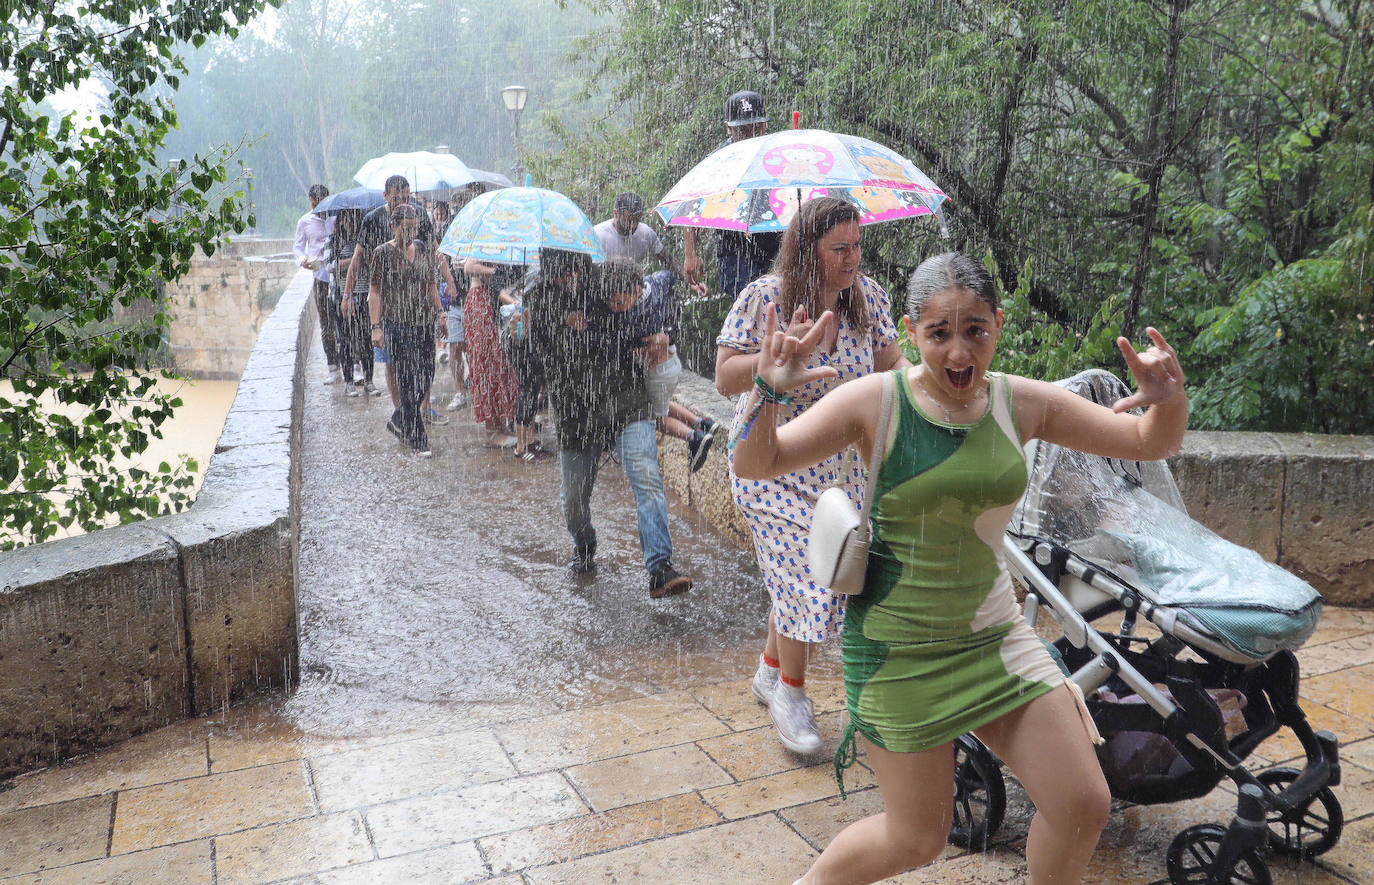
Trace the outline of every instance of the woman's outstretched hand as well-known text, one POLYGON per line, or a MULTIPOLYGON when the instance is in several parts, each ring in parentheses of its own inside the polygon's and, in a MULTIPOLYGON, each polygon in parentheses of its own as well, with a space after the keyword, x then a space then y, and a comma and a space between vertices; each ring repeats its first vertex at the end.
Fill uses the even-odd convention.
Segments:
POLYGON ((768 303, 766 310, 758 367, 758 375, 777 392, 791 390, 818 379, 838 376, 837 370, 830 366, 807 368, 806 364, 830 325, 835 322, 834 314, 827 310, 799 338, 777 329, 777 305, 768 303))
POLYGON ((1152 327, 1147 327, 1146 331, 1153 343, 1144 353, 1138 353, 1124 336, 1117 339, 1117 343, 1128 366, 1136 380, 1137 390, 1133 395, 1119 400, 1113 405, 1113 411, 1118 413, 1140 406, 1148 406, 1166 401, 1183 392, 1185 377, 1174 351, 1159 331, 1152 327))

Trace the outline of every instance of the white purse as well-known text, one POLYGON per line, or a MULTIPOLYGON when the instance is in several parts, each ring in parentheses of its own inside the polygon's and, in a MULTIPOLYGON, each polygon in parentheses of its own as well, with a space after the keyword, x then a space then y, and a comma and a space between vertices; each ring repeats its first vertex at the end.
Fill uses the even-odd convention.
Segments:
POLYGON ((869 516, 883 454, 887 441, 893 394, 894 380, 890 372, 884 372, 882 402, 876 435, 868 469, 862 508, 857 510, 842 487, 832 487, 820 495, 815 506, 808 538, 808 561, 814 582, 839 595, 857 595, 863 591, 871 532, 869 516))

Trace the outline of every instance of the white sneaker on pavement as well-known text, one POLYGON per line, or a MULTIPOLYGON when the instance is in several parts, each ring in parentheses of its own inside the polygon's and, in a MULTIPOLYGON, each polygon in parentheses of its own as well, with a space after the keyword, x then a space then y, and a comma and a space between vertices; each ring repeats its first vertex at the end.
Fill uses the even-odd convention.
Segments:
POLYGON ((446 406, 446 411, 455 411, 462 408, 468 404, 465 395, 461 392, 456 392, 446 406))
POLYGON ((761 658, 758 668, 751 682, 751 692, 758 702, 766 706, 770 704, 772 694, 779 682, 780 669, 769 666, 761 658))
POLYGON ((815 753, 821 749, 822 741, 818 733, 812 701, 805 695, 804 688, 790 686, 779 680, 771 697, 769 711, 780 740, 785 747, 795 753, 806 755, 815 753))
POLYGON ((322 382, 325 385, 332 385, 342 381, 342 375, 341 371, 338 367, 330 366, 326 375, 322 382))

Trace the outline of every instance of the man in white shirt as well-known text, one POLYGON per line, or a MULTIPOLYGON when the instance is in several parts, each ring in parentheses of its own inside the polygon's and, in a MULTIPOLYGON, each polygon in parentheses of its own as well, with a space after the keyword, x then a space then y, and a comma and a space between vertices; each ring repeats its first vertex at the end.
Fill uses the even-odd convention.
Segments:
POLYGON ((665 269, 671 270, 678 276, 682 275, 681 267, 664 249, 662 242, 654 230, 642 222, 645 208, 644 200, 637 194, 628 192, 619 194, 615 199, 613 217, 596 225, 594 229, 608 259, 629 258, 643 266, 650 257, 656 257, 665 269))
POLYGON ((324 384, 334 384, 342 378, 338 363, 337 320, 329 292, 330 275, 326 263, 328 245, 335 219, 316 215, 313 210, 329 193, 328 188, 321 184, 313 184, 308 192, 311 209, 297 222, 293 253, 300 266, 314 271, 313 294, 317 311, 320 334, 328 369, 324 384))

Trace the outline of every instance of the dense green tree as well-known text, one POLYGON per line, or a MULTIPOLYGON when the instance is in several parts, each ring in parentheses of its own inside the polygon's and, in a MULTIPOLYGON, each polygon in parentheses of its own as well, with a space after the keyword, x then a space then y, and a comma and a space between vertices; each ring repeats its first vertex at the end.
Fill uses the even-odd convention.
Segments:
POLYGON ((1058 375, 1091 365, 1118 367, 1110 340, 1152 322, 1169 331, 1192 371, 1196 427, 1365 431, 1374 403, 1370 338, 1369 215, 1374 179, 1370 3, 1360 0, 1330 2, 1205 0, 991 2, 870 0, 785 4, 762 0, 611 0, 617 23, 582 46, 617 113, 539 158, 546 178, 564 183, 583 200, 631 182, 648 194, 660 194, 720 140, 723 98, 737 88, 762 90, 778 127, 797 108, 805 125, 866 135, 911 157, 949 193, 950 239, 941 240, 932 224, 879 225, 866 232, 865 267, 899 296, 903 276, 921 257, 953 247, 985 256, 1007 292, 1012 321, 1003 366, 1039 375, 1058 375))
POLYGON ((158 167, 156 152, 177 118, 168 96, 185 72, 177 47, 230 33, 264 6, 261 0, 103 0, 87 4, 12 2, 0 4, 0 291, 0 377, 12 383, 12 392, 0 396, 0 549, 49 538, 62 526, 98 527, 112 517, 129 521, 183 506, 190 479, 184 469, 165 464, 152 471, 117 466, 141 452, 179 402, 156 391, 151 358, 159 348, 166 317, 157 309, 162 283, 184 273, 197 246, 211 252, 222 233, 245 227, 223 153, 194 154, 175 170, 158 167), (45 114, 45 102, 63 90, 84 89, 102 95, 95 116, 45 114), (143 322, 120 321, 121 314, 143 303, 155 306, 143 322))

